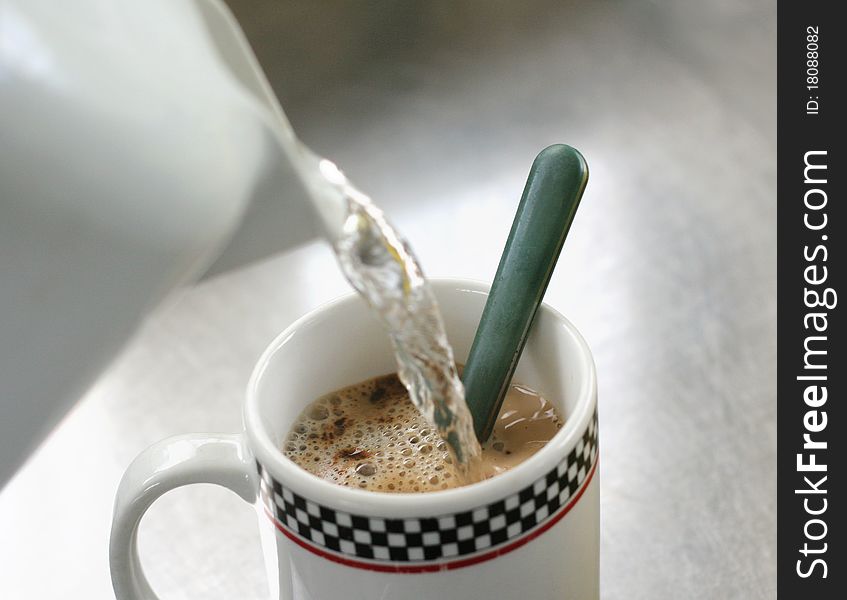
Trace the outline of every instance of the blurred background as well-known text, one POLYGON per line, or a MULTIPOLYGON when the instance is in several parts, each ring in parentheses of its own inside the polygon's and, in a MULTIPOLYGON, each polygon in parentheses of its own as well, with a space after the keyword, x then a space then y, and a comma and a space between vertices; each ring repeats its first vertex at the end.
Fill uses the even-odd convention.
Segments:
MULTIPOLYGON (((411 242, 428 274, 491 280, 533 157, 545 146, 562 142, 580 149, 590 165, 591 179, 545 300, 574 321, 596 356, 600 389, 602 523, 601 580, 602 598, 771 598, 775 596, 776 137, 776 2, 760 0, 696 2, 691 0, 320 2, 271 0, 229 0, 230 7, 243 27, 296 131, 307 144, 334 161, 381 206, 411 242)), ((0 495, 0 598, 110 598, 107 544, 113 497, 122 472, 140 450, 165 436, 191 431, 239 431, 241 397, 255 359, 275 335, 303 313, 348 290, 326 245, 304 233, 301 245, 233 270, 223 265, 200 284, 181 290, 148 318, 132 342, 0 495), (64 491, 46 493, 46 480, 64 491)), ((155 589, 166 599, 267 598, 267 589, 253 511, 233 494, 208 485, 169 493, 152 508, 140 530, 141 558, 155 589)), ((248 259, 275 244, 275 223, 268 222, 238 250, 248 259)))

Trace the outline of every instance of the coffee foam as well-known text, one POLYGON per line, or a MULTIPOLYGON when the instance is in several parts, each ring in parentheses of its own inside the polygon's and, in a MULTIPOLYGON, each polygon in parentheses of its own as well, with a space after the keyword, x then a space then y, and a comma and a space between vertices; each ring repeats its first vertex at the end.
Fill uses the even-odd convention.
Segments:
POLYGON ((390 375, 351 386, 319 398, 300 415, 284 444, 284 452, 293 461, 306 470, 337 484, 376 491, 396 492, 400 491, 421 492, 446 489, 457 476, 454 460, 446 444, 426 422, 408 398, 407 392, 396 376, 390 375))
MULTIPOLYGON (((427 423, 410 400, 406 390, 394 373, 359 383, 318 398, 303 411, 294 424, 283 446, 284 454, 302 468, 324 479, 340 485, 382 492, 431 492, 463 485, 461 477, 449 447, 427 423)), ((540 396, 525 388, 513 385, 505 401, 492 436, 483 446, 483 477, 491 477, 523 461, 551 438, 562 424, 556 410, 540 396)))

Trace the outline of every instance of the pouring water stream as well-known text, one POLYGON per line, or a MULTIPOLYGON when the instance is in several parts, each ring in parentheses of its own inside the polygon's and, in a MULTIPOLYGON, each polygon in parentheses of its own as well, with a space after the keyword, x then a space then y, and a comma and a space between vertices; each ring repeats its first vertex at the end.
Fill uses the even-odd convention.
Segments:
POLYGON ((386 328, 394 349, 400 379, 408 390, 413 403, 450 446, 457 459, 461 473, 469 483, 476 480, 481 448, 474 431, 472 417, 464 398, 464 392, 437 303, 419 264, 408 244, 389 223, 380 209, 364 194, 352 185, 334 163, 317 157, 300 144, 302 151, 302 172, 342 271, 349 282, 367 302, 386 328))
POLYGON ((234 71, 239 73, 241 82, 263 106, 256 113, 269 126, 282 157, 294 167, 321 222, 324 232, 348 281, 368 303, 385 327, 394 348, 399 377, 408 390, 413 403, 450 446, 457 459, 460 473, 470 482, 476 480, 481 448, 474 431, 473 419, 464 398, 464 388, 456 369, 452 349, 448 341, 440 312, 430 287, 408 244, 389 223, 380 209, 364 194, 351 184, 343 173, 330 161, 315 154, 299 140, 240 29, 228 13, 217 10, 208 15, 210 25, 217 25, 231 37, 231 47, 240 49, 230 57, 234 71))

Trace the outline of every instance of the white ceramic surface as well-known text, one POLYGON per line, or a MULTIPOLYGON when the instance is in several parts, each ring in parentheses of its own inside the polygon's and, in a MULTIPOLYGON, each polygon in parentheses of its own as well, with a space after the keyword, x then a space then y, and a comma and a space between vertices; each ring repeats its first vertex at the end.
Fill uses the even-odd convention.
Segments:
POLYGON ((200 277, 229 244, 217 270, 258 258, 256 246, 248 254, 244 240, 262 237, 270 242, 259 248, 268 254, 304 241, 316 231, 303 188, 285 150, 294 135, 236 22, 220 0, 82 0, 58 6, 49 0, 1 0, 0 5, 0 267, 0 396, 7 400, 0 403, 0 486, 127 341, 142 318, 177 286, 200 277), (273 236, 260 233, 272 222, 273 236))
MULTIPOLYGON (((241 437, 199 434, 169 439, 146 450, 129 468, 121 484, 116 502, 110 553, 113 582, 119 600, 153 597, 140 569, 135 549, 135 534, 139 520, 155 498, 173 487, 200 482, 216 483, 231 488, 249 502, 255 502, 259 483, 254 460, 287 488, 323 506, 368 517, 405 519, 455 513, 495 502, 532 484, 573 452, 596 411, 596 385, 593 362, 586 344, 568 321, 546 305, 540 311, 515 377, 538 390, 560 406, 567 424, 547 446, 517 468, 491 480, 471 486, 423 495, 374 493, 338 487, 302 471, 276 450, 294 418, 311 399, 344 385, 393 370, 393 359, 386 337, 359 298, 349 297, 324 306, 297 321, 273 342, 260 361, 249 384, 244 414, 245 432, 241 437)), ((524 597, 542 600, 588 600, 599 597, 599 485, 594 466, 566 507, 546 526, 529 531, 510 551, 474 554, 465 566, 445 559, 438 562, 445 570, 437 572, 380 572, 367 567, 377 562, 361 561, 351 566, 306 542, 295 543, 260 510, 261 527, 273 595, 286 600, 444 599, 479 600, 501 597, 524 597)), ((464 280, 439 280, 434 285, 458 359, 466 357, 485 299, 486 285, 464 280)))

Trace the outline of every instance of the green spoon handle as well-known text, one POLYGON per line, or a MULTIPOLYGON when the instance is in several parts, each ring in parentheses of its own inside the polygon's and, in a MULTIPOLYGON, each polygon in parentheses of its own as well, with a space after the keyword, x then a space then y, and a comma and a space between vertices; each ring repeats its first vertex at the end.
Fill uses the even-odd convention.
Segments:
POLYGON ((486 441, 490 435, 527 338, 531 324, 543 297, 587 182, 588 170, 585 160, 575 148, 561 144, 548 147, 541 151, 533 163, 463 372, 466 400, 473 417, 475 431, 480 442, 486 441))

